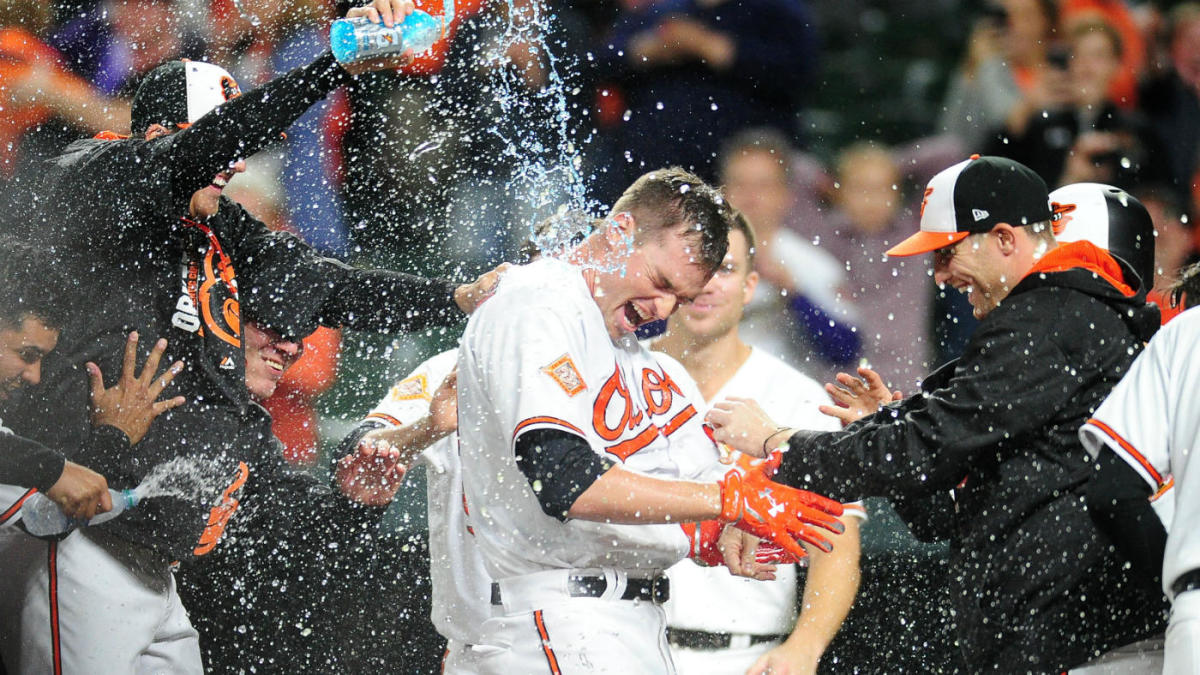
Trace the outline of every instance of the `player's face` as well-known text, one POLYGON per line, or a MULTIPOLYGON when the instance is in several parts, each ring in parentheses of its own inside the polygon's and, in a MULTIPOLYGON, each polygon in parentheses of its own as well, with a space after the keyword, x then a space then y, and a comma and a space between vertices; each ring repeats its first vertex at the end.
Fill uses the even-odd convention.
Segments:
POLYGON ((730 231, 728 252, 717 271, 694 301, 682 307, 670 320, 669 331, 678 331, 695 338, 715 339, 726 335, 736 328, 743 315, 744 308, 751 300, 759 276, 750 269, 749 246, 745 235, 740 230, 734 229, 730 231))
POLYGON ((683 235, 685 230, 681 227, 646 237, 644 241, 634 244, 619 269, 598 271, 593 296, 603 314, 609 334, 614 340, 633 332, 640 326, 669 317, 680 305, 690 302, 701 293, 710 275, 694 261, 699 253, 683 235))
POLYGON ((269 398, 274 392, 285 372, 301 355, 303 350, 303 344, 283 339, 274 332, 261 328, 253 323, 246 323, 245 328, 246 360, 245 379, 247 387, 252 397, 259 401, 269 398))
POLYGON ((967 293, 975 318, 982 319, 1004 299, 1018 279, 1009 279, 1004 272, 1002 256, 998 248, 996 231, 986 233, 974 234, 956 243, 933 252, 933 258, 935 279, 939 285, 949 285, 961 292, 967 293))
POLYGON ((13 391, 25 384, 34 385, 40 383, 40 370, 43 357, 56 347, 59 335, 58 331, 48 327, 38 318, 28 317, 15 327, 0 323, 0 400, 6 400, 13 391))

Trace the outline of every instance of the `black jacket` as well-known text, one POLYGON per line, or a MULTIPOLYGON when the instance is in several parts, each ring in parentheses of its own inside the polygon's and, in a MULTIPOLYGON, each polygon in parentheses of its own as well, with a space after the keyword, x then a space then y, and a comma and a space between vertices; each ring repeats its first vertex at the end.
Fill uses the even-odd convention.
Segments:
MULTIPOLYGON (((240 334, 242 312, 285 335, 303 336, 321 324, 392 332, 457 322, 463 317, 452 300, 453 285, 383 270, 357 270, 319 255, 295 236, 270 231, 235 203, 223 197, 217 214, 200 223, 187 219, 190 196, 231 163, 266 146, 311 105, 347 78, 328 52, 313 62, 222 105, 187 129, 153 140, 92 140, 77 142, 48 166, 37 212, 29 215, 27 237, 53 251, 94 304, 65 325, 58 348, 44 361, 42 380, 6 418, 14 430, 52 447, 67 449, 69 458, 104 474, 113 488, 136 486, 153 467, 179 456, 200 458, 219 481, 205 481, 199 494, 189 499, 158 497, 104 526, 118 535, 178 560, 207 552, 232 512, 228 506, 245 492, 284 490, 273 498, 299 511, 305 508, 312 481, 287 474, 263 422, 265 413, 250 401, 244 382, 244 350, 240 334), (186 367, 165 394, 186 396, 187 404, 157 419, 145 438, 130 450, 116 453, 88 443, 88 382, 82 365, 90 360, 99 364, 111 384, 119 376, 126 333, 139 330, 143 359, 156 337, 169 339, 168 359, 184 358, 186 367)), ((314 508, 334 496, 316 491, 314 508)))
POLYGON ((870 496, 890 496, 917 533, 949 539, 958 636, 968 664, 1005 673, 1056 672, 1080 665, 1113 648, 1163 630, 1163 598, 1138 583, 1088 516, 1083 496, 1094 467, 1076 433, 1125 372, 1158 325, 1158 310, 1145 302, 1145 292, 1127 295, 1093 270, 1102 269, 1119 282, 1122 274, 1112 256, 1084 242, 1062 246, 1041 260, 1040 268, 1018 283, 1007 298, 982 321, 960 360, 929 377, 922 392, 835 433, 799 432, 791 438, 781 473, 782 482, 847 500, 870 496))

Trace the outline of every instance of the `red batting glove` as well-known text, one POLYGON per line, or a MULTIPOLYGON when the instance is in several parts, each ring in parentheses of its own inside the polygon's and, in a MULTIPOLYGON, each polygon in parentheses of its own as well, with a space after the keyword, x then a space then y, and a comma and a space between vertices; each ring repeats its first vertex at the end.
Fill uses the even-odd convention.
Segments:
POLYGON ((716 520, 693 523, 684 523, 680 525, 689 541, 690 548, 688 557, 700 564, 706 566, 724 566, 724 558, 717 545, 720 536, 725 528, 725 524, 716 520))
POLYGON ((844 531, 844 527, 836 517, 843 513, 843 504, 816 494, 771 482, 759 471, 748 471, 737 465, 720 480, 722 510, 720 520, 758 537, 773 542, 798 559, 807 555, 797 540, 803 540, 827 552, 832 550, 832 544, 818 532, 814 525, 839 534, 844 531))

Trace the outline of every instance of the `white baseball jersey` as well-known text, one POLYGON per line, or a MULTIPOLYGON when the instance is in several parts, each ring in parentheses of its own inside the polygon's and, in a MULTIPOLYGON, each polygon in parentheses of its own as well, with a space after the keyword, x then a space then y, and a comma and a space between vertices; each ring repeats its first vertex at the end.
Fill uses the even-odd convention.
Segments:
POLYGON ((631 336, 614 343, 578 267, 553 259, 543 259, 508 272, 494 295, 470 317, 459 354, 459 430, 466 499, 476 537, 492 579, 501 579, 548 570, 610 567, 631 572, 663 570, 686 555, 689 545, 679 525, 614 525, 570 519, 561 521, 543 512, 532 486, 515 462, 515 440, 523 433, 537 429, 558 429, 583 438, 594 451, 630 470, 661 478, 687 478, 689 466, 711 465, 718 458, 715 446, 703 433, 701 416, 654 357, 631 336), (683 455, 699 453, 707 459, 685 464, 683 455))
MULTIPOLYGON (((491 583, 472 533, 462 491, 462 468, 458 453, 458 436, 454 432, 429 446, 419 456, 427 468, 427 500, 432 598, 431 621, 439 633, 448 640, 469 644, 478 642, 478 628, 490 615, 490 587, 491 583)), ((367 415, 367 419, 382 423, 392 428, 413 424, 428 413, 433 393, 456 366, 458 349, 453 349, 439 354, 425 361, 391 389, 386 397, 367 415)))
MULTIPOLYGON (((724 568, 705 568, 686 559, 670 569, 671 599, 665 604, 669 627, 703 631, 762 635, 789 634, 796 618, 797 592, 796 565, 779 565, 776 580, 766 582, 733 576, 724 568)), ((818 430, 837 430, 841 428, 840 421, 818 412, 818 406, 831 401, 820 384, 762 350, 755 347, 746 362, 719 391, 710 403, 734 396, 755 399, 772 419, 797 427, 818 430)), ((866 518, 861 504, 847 505, 846 515, 866 518)))
POLYGON ((1163 574, 1164 590, 1170 595, 1171 586, 1181 574, 1200 567, 1200 533, 1194 525, 1200 513, 1200 489, 1188 482, 1200 482, 1200 477, 1191 476, 1189 463, 1190 453, 1200 447, 1200 411, 1196 396, 1200 386, 1200 308, 1193 308, 1181 314, 1160 329, 1093 416, 1080 430, 1081 440, 1094 457, 1104 444, 1123 459, 1151 486, 1156 496, 1168 491, 1173 492, 1179 527, 1169 527, 1163 574))

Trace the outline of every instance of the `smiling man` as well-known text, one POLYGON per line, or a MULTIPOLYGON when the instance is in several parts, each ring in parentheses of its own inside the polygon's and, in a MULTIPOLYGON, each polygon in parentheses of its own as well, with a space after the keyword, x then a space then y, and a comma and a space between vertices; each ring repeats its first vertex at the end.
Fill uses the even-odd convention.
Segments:
MULTIPOLYGON (((1158 311, 1127 283, 1133 269, 1087 241, 1056 246, 1051 230, 1052 215, 1045 183, 1025 166, 999 157, 974 157, 938 173, 926 188, 919 232, 889 251, 889 255, 934 254, 936 280, 966 293, 981 323, 960 358, 927 376, 918 395, 896 402, 838 432, 783 431, 751 401, 719 402, 709 414, 718 438, 739 449, 789 445, 779 476, 780 482, 846 499, 889 496, 919 537, 951 541, 951 570, 948 579, 954 598, 958 635, 967 662, 982 672, 1059 672, 1118 657, 1106 653, 1162 631, 1163 598, 1137 582, 1127 563, 1091 520, 1084 501, 1093 466, 1076 433, 1124 373, 1158 325, 1158 311)), ((1129 663, 1122 672, 1144 672, 1145 664, 1129 663)))
POLYGON ((802 558, 805 554, 794 537, 829 547, 808 523, 840 532, 841 504, 772 483, 742 458, 735 468, 717 463, 718 451, 703 429, 696 410, 659 360, 638 343, 633 333, 640 325, 666 317, 699 294, 725 255, 731 212, 719 192, 682 169, 666 169, 643 175, 622 196, 601 228, 559 259, 545 258, 507 273, 495 295, 469 320, 458 358, 459 441, 467 522, 491 580, 492 613, 479 629, 486 642, 468 651, 448 672, 496 673, 555 672, 672 673, 661 603, 668 596, 663 570, 689 554, 700 555, 724 523, 766 536, 802 558))

